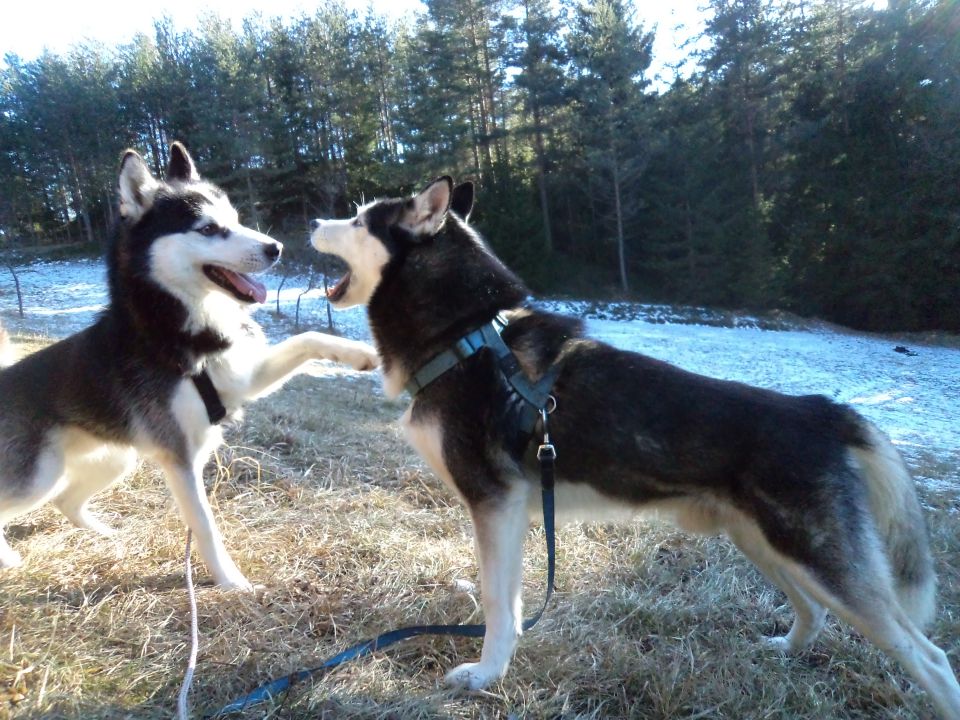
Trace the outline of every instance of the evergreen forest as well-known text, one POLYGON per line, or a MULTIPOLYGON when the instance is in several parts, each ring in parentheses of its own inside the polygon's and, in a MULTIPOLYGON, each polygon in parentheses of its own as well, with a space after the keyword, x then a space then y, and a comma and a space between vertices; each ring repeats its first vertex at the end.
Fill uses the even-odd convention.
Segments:
POLYGON ((229 192, 244 221, 300 248, 311 217, 347 216, 360 200, 411 192, 441 173, 478 183, 474 223, 500 255, 540 294, 666 302, 758 311, 778 309, 869 330, 960 330, 960 4, 955 0, 892 0, 883 8, 850 0, 704 0, 705 30, 669 83, 651 76, 654 27, 645 27, 626 0, 425 0, 423 12, 398 21, 323 0, 314 13, 295 18, 248 17, 240 29, 213 15, 189 31, 159 18, 151 35, 137 35, 118 48, 86 43, 28 60, 7 54, 0 66, 0 254, 27 254, 45 246, 75 244, 95 254, 103 249, 116 214, 115 189, 120 153, 133 146, 161 173, 170 141, 184 140, 205 175, 229 192))

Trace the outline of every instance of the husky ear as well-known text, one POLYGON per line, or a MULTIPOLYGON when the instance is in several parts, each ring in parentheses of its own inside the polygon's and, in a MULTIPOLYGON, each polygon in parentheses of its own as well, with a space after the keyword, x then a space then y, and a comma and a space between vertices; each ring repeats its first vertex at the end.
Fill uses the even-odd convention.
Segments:
POLYGON ((450 205, 450 209, 466 221, 471 213, 474 201, 474 185, 471 181, 467 181, 453 187, 450 205))
POLYGON ((194 181, 200 179, 192 158, 183 144, 178 141, 174 141, 170 148, 170 158, 166 176, 167 181, 177 180, 186 181, 194 181))
POLYGON ((122 217, 135 221, 139 219, 151 206, 159 183, 152 175, 142 157, 135 150, 127 150, 122 157, 119 178, 120 212, 122 217))
POLYGON ((453 185, 452 177, 442 176, 433 182, 417 195, 409 200, 404 208, 399 224, 414 235, 419 236, 426 236, 435 234, 439 229, 444 219, 450 203, 453 185))

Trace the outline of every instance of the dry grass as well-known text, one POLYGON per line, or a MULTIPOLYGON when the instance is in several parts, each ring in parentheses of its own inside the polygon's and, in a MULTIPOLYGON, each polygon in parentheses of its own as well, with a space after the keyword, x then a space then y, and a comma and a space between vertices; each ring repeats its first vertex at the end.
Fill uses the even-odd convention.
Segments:
MULTIPOLYGON (((925 698, 898 667, 837 622, 831 622, 812 651, 795 658, 781 658, 760 645, 760 636, 787 631, 792 617, 784 599, 725 540, 687 537, 667 525, 642 520, 627 526, 572 526, 558 534, 558 592, 542 622, 522 640, 509 676, 486 693, 464 694, 442 689, 443 671, 478 654, 478 640, 418 638, 338 669, 245 717, 298 718, 927 718, 933 714, 925 698)), ((375 376, 347 379, 331 368, 325 376, 299 378, 270 398, 252 406, 208 473, 208 488, 230 551, 249 578, 265 587, 253 595, 222 592, 207 584, 199 590, 201 642, 198 672, 191 698, 197 718, 272 677, 312 665, 359 640, 394 627, 420 622, 479 621, 477 598, 454 583, 477 575, 465 513, 400 438, 396 421, 403 408, 381 398, 375 376)), ((170 718, 188 651, 189 616, 182 574, 184 530, 157 471, 145 466, 133 478, 99 497, 95 506, 121 530, 109 540, 75 528, 48 507, 8 526, 8 535, 27 563, 21 570, 0 572, 0 718, 170 718)), ((941 610, 931 636, 956 659, 956 640, 960 633, 960 572, 947 561, 957 555, 957 496, 946 489, 925 494, 941 578, 941 610)), ((534 530, 526 548, 525 593, 530 608, 539 604, 546 572, 541 532, 534 530)), ((932 477, 956 470, 932 461, 920 474, 932 477)))

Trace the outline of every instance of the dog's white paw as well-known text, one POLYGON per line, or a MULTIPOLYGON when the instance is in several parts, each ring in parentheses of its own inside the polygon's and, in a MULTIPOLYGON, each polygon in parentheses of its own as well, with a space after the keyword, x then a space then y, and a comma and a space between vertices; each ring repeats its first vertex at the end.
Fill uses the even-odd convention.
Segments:
POLYGON ((255 592, 256 587, 246 579, 242 574, 238 576, 217 580, 217 586, 222 590, 246 592, 250 593, 255 592))
POLYGON ((354 368, 362 371, 374 369, 380 365, 380 360, 379 356, 374 348, 366 343, 355 341, 352 347, 345 349, 338 359, 354 368))
POLYGON ((474 690, 484 689, 501 677, 502 669, 486 666, 481 662, 476 663, 465 663, 458 666, 446 674, 445 682, 448 686, 474 690))
POLYGON ((771 636, 769 637, 764 637, 763 642, 764 646, 778 652, 785 654, 796 652, 787 636, 771 636))
POLYGON ((112 537, 116 535, 118 531, 100 520, 91 514, 84 513, 81 520, 75 523, 80 527, 94 532, 105 537, 112 537))

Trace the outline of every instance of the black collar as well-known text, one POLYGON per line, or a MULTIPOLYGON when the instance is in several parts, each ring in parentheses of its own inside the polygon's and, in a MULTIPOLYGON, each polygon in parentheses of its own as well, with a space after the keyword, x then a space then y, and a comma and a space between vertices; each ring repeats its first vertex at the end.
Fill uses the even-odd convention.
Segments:
POLYGON ((190 376, 203 401, 205 406, 210 424, 215 425, 219 424, 225 417, 227 413, 217 390, 205 368, 200 373, 190 376))

